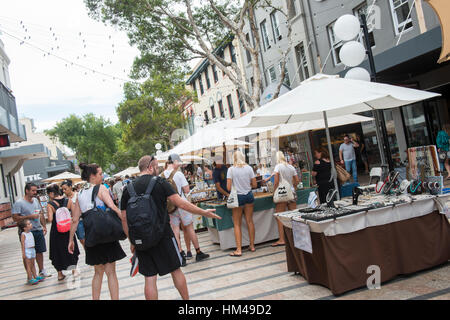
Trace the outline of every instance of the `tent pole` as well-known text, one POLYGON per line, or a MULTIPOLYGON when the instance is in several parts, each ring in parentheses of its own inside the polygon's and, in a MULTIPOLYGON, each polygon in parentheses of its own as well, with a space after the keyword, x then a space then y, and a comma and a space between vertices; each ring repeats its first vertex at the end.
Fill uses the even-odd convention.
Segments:
MULTIPOLYGON (((323 111, 323 116, 325 124, 326 134, 328 146, 329 153, 330 157, 330 161, 332 168, 332 172, 336 172, 335 167, 334 158, 331 145, 331 141, 330 136, 326 111, 323 111)), ((334 175, 333 179, 334 181, 335 190, 337 191, 337 199, 340 200, 340 195, 337 180, 337 175, 334 175)))

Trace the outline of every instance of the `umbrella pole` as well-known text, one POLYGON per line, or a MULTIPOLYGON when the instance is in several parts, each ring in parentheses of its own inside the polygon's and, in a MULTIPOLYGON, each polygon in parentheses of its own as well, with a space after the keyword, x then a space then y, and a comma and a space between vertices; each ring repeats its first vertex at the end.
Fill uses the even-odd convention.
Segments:
MULTIPOLYGON (((330 161, 332 168, 332 172, 336 172, 335 167, 334 158, 331 145, 331 141, 330 136, 326 111, 323 111, 323 116, 325 124, 326 134, 329 152, 330 157, 330 161)), ((337 177, 335 174, 333 178, 334 182, 335 189, 337 192, 337 199, 340 200, 340 195, 337 181, 337 177)))

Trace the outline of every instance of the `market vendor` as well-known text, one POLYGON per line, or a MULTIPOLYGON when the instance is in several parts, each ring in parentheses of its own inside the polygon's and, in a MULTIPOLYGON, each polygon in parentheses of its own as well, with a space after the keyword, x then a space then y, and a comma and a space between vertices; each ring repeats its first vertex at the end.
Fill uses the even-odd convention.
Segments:
POLYGON ((223 200, 224 198, 229 196, 229 192, 227 189, 227 168, 225 164, 223 162, 223 157, 219 155, 216 155, 214 159, 215 163, 214 162, 215 166, 213 172, 213 180, 216 187, 218 200, 223 200))

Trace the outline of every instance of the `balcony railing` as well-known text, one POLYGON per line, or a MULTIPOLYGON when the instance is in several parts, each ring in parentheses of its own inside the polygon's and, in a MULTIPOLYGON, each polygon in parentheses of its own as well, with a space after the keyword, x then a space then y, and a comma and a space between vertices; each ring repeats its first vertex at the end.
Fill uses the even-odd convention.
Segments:
POLYGON ((19 123, 17 110, 15 98, 9 89, 0 82, 0 125, 5 128, 13 134, 17 136, 14 140, 21 141, 21 138, 26 141, 26 135, 24 126, 19 123))

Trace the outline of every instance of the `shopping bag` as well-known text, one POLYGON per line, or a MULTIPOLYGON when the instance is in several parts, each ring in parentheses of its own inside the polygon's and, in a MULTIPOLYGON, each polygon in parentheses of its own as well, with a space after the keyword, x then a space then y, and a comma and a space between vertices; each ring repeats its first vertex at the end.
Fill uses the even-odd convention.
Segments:
POLYGON ((343 168, 339 165, 334 166, 336 167, 337 177, 341 184, 342 184, 348 181, 351 177, 350 173, 348 172, 343 168))

